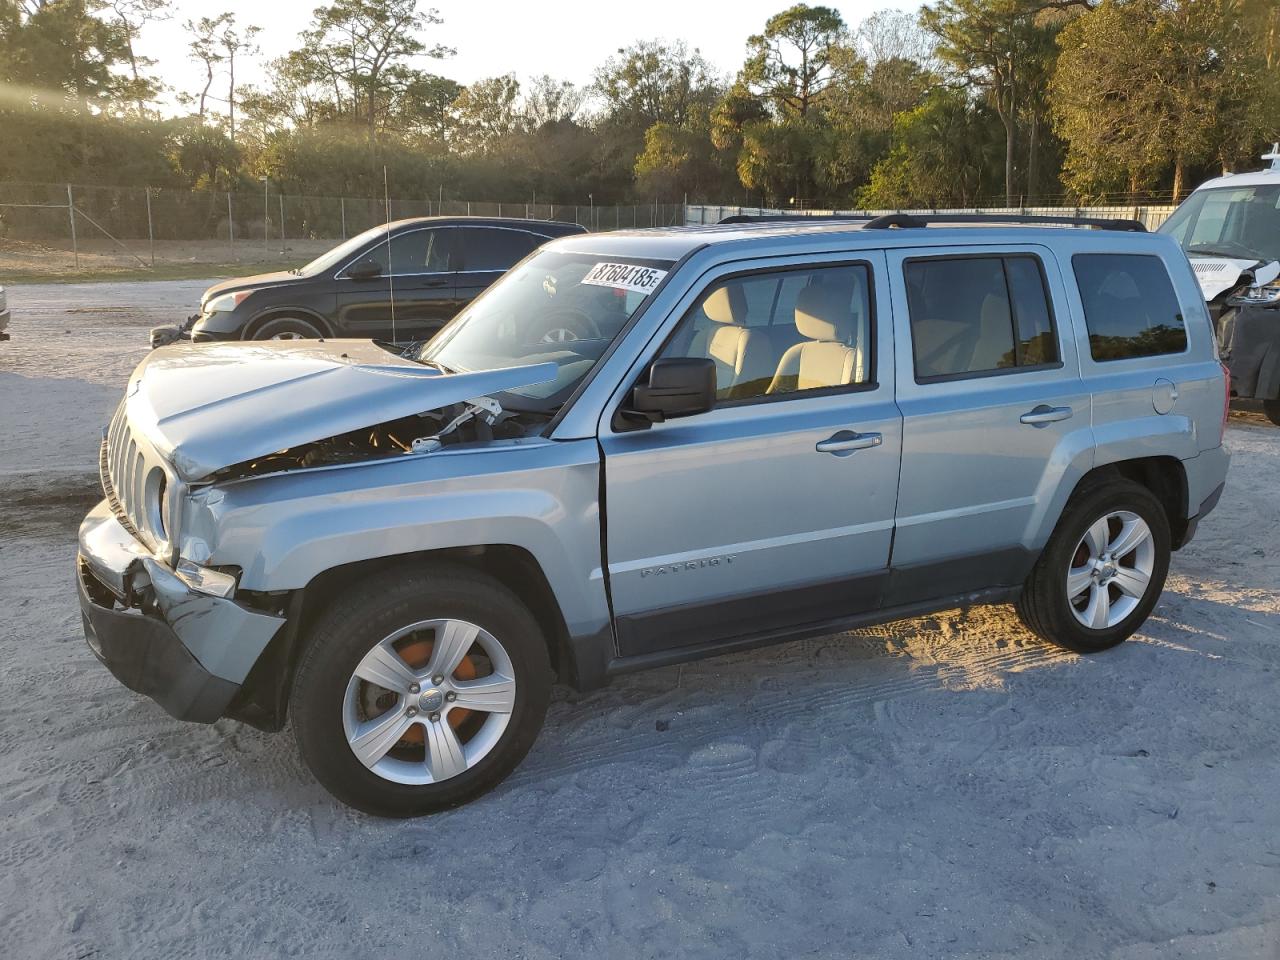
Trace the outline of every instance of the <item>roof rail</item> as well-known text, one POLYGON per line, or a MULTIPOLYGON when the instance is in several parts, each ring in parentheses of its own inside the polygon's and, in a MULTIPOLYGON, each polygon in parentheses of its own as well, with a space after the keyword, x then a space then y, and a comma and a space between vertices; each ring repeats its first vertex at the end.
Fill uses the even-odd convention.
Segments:
POLYGON ((801 214, 740 214, 727 216, 718 221, 716 225, 755 223, 764 223, 798 221, 814 221, 823 222, 838 221, 861 222, 865 223, 874 219, 871 215, 855 215, 833 214, 809 215, 801 214))
POLYGON ((950 214, 914 215, 895 213, 873 218, 864 224, 864 229, 922 228, 932 224, 1018 224, 1041 225, 1056 224, 1093 227, 1098 229, 1127 232, 1146 232, 1145 224, 1133 219, 1084 217, 1065 215, 1023 215, 991 213, 987 214, 950 214))

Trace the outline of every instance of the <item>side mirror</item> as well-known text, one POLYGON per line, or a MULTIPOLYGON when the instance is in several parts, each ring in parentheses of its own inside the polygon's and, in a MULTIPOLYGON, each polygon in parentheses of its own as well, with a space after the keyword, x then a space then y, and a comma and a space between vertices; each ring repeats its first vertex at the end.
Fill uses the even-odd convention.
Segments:
POLYGON ((618 410, 624 424, 632 428, 645 426, 671 418, 684 417, 707 412, 714 408, 716 397, 716 368, 713 360, 705 358, 668 358, 655 361, 650 368, 648 383, 634 387, 631 405, 618 410))
POLYGON ((377 279, 383 275, 383 266, 377 261, 372 258, 363 258, 350 266, 347 270, 347 276, 351 279, 359 281, 377 279))

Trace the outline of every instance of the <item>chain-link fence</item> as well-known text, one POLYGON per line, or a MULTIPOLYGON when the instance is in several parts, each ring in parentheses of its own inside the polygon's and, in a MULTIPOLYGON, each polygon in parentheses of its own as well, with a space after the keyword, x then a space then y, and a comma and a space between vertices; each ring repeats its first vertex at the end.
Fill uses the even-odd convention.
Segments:
POLYGON ((819 210, 815 209, 795 210, 754 207, 707 205, 688 205, 685 209, 685 225, 713 224, 728 216, 741 215, 772 216, 863 216, 870 217, 898 213, 917 215, 958 214, 1020 215, 1035 216, 1066 216, 1111 219, 1131 219, 1140 222, 1149 230, 1156 230, 1177 208, 1177 204, 1142 205, 1137 204, 1095 206, 1051 206, 889 209, 869 210, 819 210))
POLYGON ((835 214, 873 216, 888 213, 972 213, 1134 218, 1154 230, 1177 208, 1172 204, 1145 205, 992 207, 937 210, 789 210, 739 206, 654 203, 627 205, 565 204, 403 198, 333 197, 280 192, 267 182, 261 191, 213 191, 58 184, 0 183, 0 279, 149 270, 158 267, 171 276, 176 268, 203 275, 253 264, 276 267, 300 264, 347 238, 390 219, 446 215, 569 221, 594 231, 713 223, 734 214, 814 216, 835 214))
POLYGON ((367 229, 392 219, 445 215, 568 221, 595 231, 683 224, 685 217, 683 204, 655 203, 632 205, 556 204, 541 202, 483 202, 445 199, 332 197, 281 193, 265 183, 262 192, 191 191, 168 188, 122 188, 65 184, 0 183, 0 279, 7 275, 77 273, 182 264, 194 267, 251 263, 287 265, 302 262, 367 229))

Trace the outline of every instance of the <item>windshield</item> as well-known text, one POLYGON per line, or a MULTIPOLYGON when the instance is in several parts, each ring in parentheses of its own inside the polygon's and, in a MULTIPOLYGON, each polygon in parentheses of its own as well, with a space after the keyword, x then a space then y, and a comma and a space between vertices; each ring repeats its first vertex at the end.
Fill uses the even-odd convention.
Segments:
POLYGON ((1173 236, 1188 254, 1268 261, 1280 260, 1280 184, 1214 188, 1194 192, 1160 228, 1159 232, 1173 236))
POLYGON ((356 255, 361 249, 377 238, 387 236, 387 225, 380 225, 369 229, 347 240, 318 257, 297 271, 301 276, 312 276, 337 266, 356 255))
POLYGON ((499 280, 418 352, 419 361, 442 367, 447 372, 485 370, 553 361, 559 370, 555 380, 510 391, 510 395, 534 400, 534 408, 551 409, 564 401, 598 361, 632 315, 653 292, 672 265, 670 261, 544 250, 536 253, 499 280))

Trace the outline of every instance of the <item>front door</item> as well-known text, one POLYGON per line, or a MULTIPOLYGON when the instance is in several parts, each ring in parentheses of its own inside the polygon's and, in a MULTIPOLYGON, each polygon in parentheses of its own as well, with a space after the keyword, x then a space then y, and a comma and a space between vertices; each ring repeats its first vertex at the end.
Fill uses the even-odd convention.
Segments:
POLYGON ((1081 378, 1069 314, 1056 261, 1046 248, 1028 244, 942 255, 937 248, 889 251, 888 261, 897 325, 897 397, 903 416, 903 448, 889 602, 894 604, 948 597, 978 589, 1018 585, 1025 579, 1039 545, 1035 540, 1063 476, 1093 444, 1089 394, 1081 378))
POLYGON ((622 657, 639 656, 778 634, 875 609, 887 576, 900 454, 900 418, 893 397, 893 356, 881 252, 846 261, 722 273, 686 300, 688 307, 659 356, 711 356, 718 361, 718 405, 710 412, 626 432, 602 422, 608 579, 622 657))
POLYGON ((453 316, 457 309, 455 254, 457 228, 437 227, 402 232, 375 244, 355 259, 359 261, 371 259, 383 266, 382 275, 369 279, 354 279, 341 270, 335 281, 337 315, 341 335, 406 341, 427 339, 453 316))

